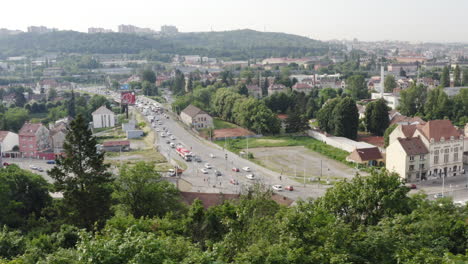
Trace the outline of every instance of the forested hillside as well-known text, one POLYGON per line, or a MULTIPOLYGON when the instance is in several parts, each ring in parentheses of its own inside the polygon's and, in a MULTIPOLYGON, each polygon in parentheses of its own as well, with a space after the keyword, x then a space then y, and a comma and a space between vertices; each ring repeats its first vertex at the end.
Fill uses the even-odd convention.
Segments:
POLYGON ((328 51, 329 45, 323 42, 299 36, 281 33, 269 33, 250 30, 238 30, 234 31, 190 33, 183 33, 173 36, 147 36, 117 33, 89 34, 72 31, 61 31, 42 34, 28 33, 0 37, 0 57, 24 55, 24 54, 39 55, 46 52, 81 53, 93 53, 110 54, 121 53, 136 54, 144 51, 153 50, 163 54, 179 54, 183 55, 194 54, 213 57, 225 57, 235 59, 262 58, 273 56, 298 56, 323 54, 328 51))

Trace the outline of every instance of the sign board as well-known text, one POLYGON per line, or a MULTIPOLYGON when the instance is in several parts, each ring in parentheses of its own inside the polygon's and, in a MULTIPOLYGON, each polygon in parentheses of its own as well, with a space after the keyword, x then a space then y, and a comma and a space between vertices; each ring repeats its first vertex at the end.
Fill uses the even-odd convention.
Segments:
POLYGON ((134 92, 133 92, 127 91, 129 92, 121 92, 121 104, 134 105, 136 101, 136 96, 134 92))
POLYGON ((122 90, 129 90, 130 88, 129 84, 122 84, 120 88, 122 90))

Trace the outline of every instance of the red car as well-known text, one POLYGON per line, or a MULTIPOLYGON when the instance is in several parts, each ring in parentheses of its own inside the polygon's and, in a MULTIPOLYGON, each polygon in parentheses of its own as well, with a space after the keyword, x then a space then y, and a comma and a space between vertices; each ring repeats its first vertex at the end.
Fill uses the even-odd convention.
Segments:
POLYGON ((232 179, 231 178, 230 183, 234 185, 238 185, 238 181, 234 179, 232 179))
POLYGON ((9 166, 10 164, 6 162, 5 163, 4 161, 3 166, 9 166))
POLYGON ((292 191, 294 190, 293 186, 287 186, 286 185, 285 190, 292 191))
POLYGON ((235 172, 239 172, 240 171, 239 168, 234 167, 233 169, 232 167, 232 171, 235 172))

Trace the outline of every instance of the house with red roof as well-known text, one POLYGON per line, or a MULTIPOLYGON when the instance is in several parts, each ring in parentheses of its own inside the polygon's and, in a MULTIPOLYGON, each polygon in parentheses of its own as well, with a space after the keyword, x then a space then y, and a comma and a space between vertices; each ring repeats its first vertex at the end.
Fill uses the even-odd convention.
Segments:
POLYGON ((19 148, 20 152, 23 157, 33 158, 37 158, 39 153, 46 150, 50 149, 49 134, 49 130, 45 126, 40 123, 35 123, 25 122, 19 132, 19 148))
POLYGON ((387 169, 399 173, 401 177, 411 181, 416 181, 425 180, 432 177, 438 178, 461 175, 463 170, 464 134, 453 125, 450 120, 432 120, 423 124, 411 125, 400 125, 389 135, 389 145, 386 150, 387 165, 387 169), (425 150, 421 147, 417 148, 419 152, 411 151, 424 144, 425 150), (418 165, 423 164, 422 169, 418 165), (422 163, 417 164, 416 160, 422 163), (409 163, 404 163, 407 159, 409 163), (414 168, 409 166, 414 164, 414 168))

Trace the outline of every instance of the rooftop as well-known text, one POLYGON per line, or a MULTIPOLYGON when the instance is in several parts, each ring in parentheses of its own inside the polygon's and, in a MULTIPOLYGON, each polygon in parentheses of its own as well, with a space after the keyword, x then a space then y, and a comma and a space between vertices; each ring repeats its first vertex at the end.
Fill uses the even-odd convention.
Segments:
POLYGON ((428 150, 422 141, 420 137, 415 137, 413 138, 398 138, 398 140, 407 155, 413 155, 426 154, 430 152, 428 150))
POLYGON ((206 112, 191 104, 185 108, 182 112, 191 117, 194 117, 199 114, 207 114, 206 112))

